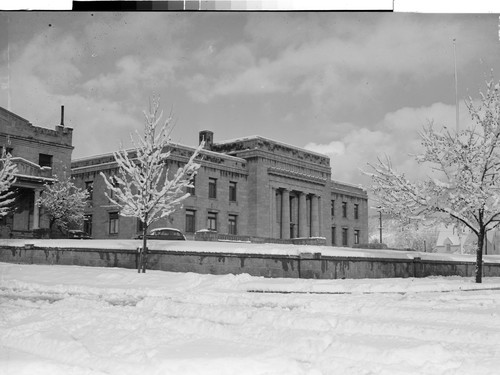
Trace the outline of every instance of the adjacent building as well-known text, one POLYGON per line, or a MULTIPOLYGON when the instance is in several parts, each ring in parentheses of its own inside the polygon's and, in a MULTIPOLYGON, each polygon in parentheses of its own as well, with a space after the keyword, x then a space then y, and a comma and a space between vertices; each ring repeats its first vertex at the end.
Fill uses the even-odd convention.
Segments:
POLYGON ((0 218, 0 237, 31 237, 35 229, 48 227, 48 220, 35 203, 43 190, 45 184, 55 181, 56 176, 65 173, 70 173, 71 157, 73 149, 72 142, 72 129, 64 126, 63 107, 61 109, 61 124, 52 129, 35 126, 25 119, 5 109, 0 106, 0 147, 5 149, 12 155, 12 160, 17 166, 16 182, 13 187, 16 197, 14 205, 8 215, 0 218))
MULTIPOLYGON (((468 229, 457 229, 453 227, 443 227, 440 229, 436 243, 436 252, 441 253, 468 254, 475 254, 477 247, 477 235, 468 229)), ((488 231, 484 239, 483 252, 486 255, 500 255, 500 230, 496 227, 495 229, 488 231)))
MULTIPOLYGON (((212 131, 201 131, 198 140, 205 140, 205 148, 202 152, 201 166, 194 181, 194 188, 190 189, 191 196, 184 201, 183 207, 167 218, 155 223, 153 227, 176 227, 192 238, 197 230, 208 230, 235 237, 248 236, 262 239, 325 238, 327 244, 345 246, 368 242, 368 211, 367 192, 359 187, 331 180, 330 160, 327 156, 258 136, 247 137, 215 143, 212 131)), ((142 232, 141 223, 136 219, 119 216, 119 208, 112 205, 105 195, 106 188, 101 173, 111 176, 116 173, 118 167, 112 154, 76 159, 71 163, 72 175, 79 186, 88 190, 90 197, 86 213, 84 230, 95 238, 133 238, 142 232)), ((174 145, 167 167, 173 171, 188 160, 194 149, 183 145, 174 145)))

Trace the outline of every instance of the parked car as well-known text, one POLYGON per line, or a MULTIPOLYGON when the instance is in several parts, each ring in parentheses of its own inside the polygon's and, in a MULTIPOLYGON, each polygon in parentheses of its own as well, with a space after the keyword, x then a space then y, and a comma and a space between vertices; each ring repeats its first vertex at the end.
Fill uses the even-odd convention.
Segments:
MULTIPOLYGON (((147 239, 158 240, 186 240, 185 236, 184 235, 180 230, 173 228, 157 228, 152 230, 151 230, 149 234, 147 235, 147 239)), ((140 235, 135 238, 139 239, 142 239, 143 237, 144 236, 140 235)))
POLYGON ((68 233, 68 238, 73 239, 91 239, 91 237, 85 232, 81 230, 69 230, 68 233))

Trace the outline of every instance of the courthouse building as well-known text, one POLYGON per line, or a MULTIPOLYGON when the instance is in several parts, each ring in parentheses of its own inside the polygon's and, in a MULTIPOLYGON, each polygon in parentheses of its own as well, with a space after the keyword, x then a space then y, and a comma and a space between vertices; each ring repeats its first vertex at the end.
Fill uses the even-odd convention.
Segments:
MULTIPOLYGON (((198 141, 205 140, 205 148, 201 153, 200 168, 194 180, 194 188, 189 189, 191 195, 178 210, 169 217, 154 223, 152 227, 174 227, 184 232, 188 238, 194 238, 196 231, 207 230, 227 239, 240 240, 250 238, 265 241, 286 241, 297 238, 325 238, 327 244, 345 246, 368 242, 368 210, 367 193, 362 188, 332 180, 329 157, 259 136, 248 137, 215 143, 212 131, 201 131, 198 141)), ((0 107, 0 147, 7 149, 18 169, 13 189, 16 198, 9 215, 0 218, 0 237, 31 237, 36 229, 49 227, 48 219, 35 203, 43 191, 45 184, 54 182, 57 177, 70 172, 77 185, 91 192, 85 214, 84 230, 94 238, 133 238, 143 231, 137 219, 120 216, 118 207, 112 205, 105 195, 106 187, 100 173, 112 176, 119 169, 112 153, 71 160, 73 129, 64 126, 64 107, 61 107, 61 123, 52 129, 36 126, 20 116, 0 107)), ((174 144, 167 166, 173 170, 187 162, 195 148, 174 144)))
POLYGON ((72 143, 72 129, 64 126, 63 115, 63 106, 61 110, 61 124, 51 129, 32 125, 29 121, 5 109, 0 106, 0 148, 4 148, 12 155, 12 160, 16 165, 18 170, 13 188, 16 198, 11 210, 7 216, 0 217, 0 237, 31 237, 34 229, 48 228, 48 220, 35 203, 43 190, 45 184, 55 181, 55 175, 61 176, 64 172, 70 173, 71 156, 73 148, 72 143))
MULTIPOLYGON (((249 237, 261 239, 325 238, 327 244, 345 246, 368 242, 368 203, 367 192, 359 187, 331 180, 330 160, 327 156, 258 136, 248 137, 215 143, 212 131, 201 131, 198 140, 206 140, 205 148, 202 152, 201 166, 194 180, 194 188, 190 189, 191 196, 185 200, 183 206, 169 217, 154 223, 152 227, 172 227, 182 230, 189 239, 199 230, 210 230, 234 239, 249 237)), ((88 190, 91 194, 85 217, 84 230, 94 238, 133 238, 142 232, 141 224, 137 219, 120 216, 118 207, 112 205, 105 195, 106 187, 100 172, 110 176, 117 173, 117 165, 111 153, 106 155, 94 156, 74 160, 71 165, 72 175, 79 186, 88 190)), ((187 162, 194 149, 183 145, 174 145, 167 165, 173 169, 187 162)))

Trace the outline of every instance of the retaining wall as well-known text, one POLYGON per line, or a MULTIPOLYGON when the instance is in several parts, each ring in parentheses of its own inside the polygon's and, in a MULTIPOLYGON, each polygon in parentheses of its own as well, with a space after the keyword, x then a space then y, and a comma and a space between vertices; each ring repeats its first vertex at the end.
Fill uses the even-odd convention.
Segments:
MULTIPOLYGON (((148 269, 178 272, 192 272, 206 274, 238 274, 245 273, 255 276, 293 278, 337 279, 344 278, 397 278, 439 276, 473 276, 475 271, 475 262, 424 260, 419 258, 409 259, 357 257, 342 257, 324 256, 320 253, 303 253, 299 255, 282 255, 214 253, 169 251, 152 250, 148 255, 148 269)), ((108 267, 137 268, 138 253, 134 250, 112 250, 88 248, 43 248, 32 246, 21 247, 1 246, 0 251, 0 262, 31 264, 51 264, 108 267)), ((484 263, 484 276, 500 276, 500 263, 484 263)))

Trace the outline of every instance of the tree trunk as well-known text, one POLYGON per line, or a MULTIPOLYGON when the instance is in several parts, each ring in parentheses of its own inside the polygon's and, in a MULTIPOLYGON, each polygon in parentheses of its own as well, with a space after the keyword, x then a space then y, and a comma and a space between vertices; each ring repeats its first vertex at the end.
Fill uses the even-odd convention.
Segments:
POLYGON ((478 237, 478 246, 476 254, 476 260, 475 277, 476 283, 482 283, 482 276, 483 268, 482 261, 483 249, 485 234, 485 230, 481 227, 478 237))
POLYGON ((140 253, 138 265, 138 273, 140 273, 142 269, 142 274, 143 273, 145 273, 145 267, 147 243, 147 231, 148 227, 146 224, 147 220, 147 216, 146 216, 144 221, 143 222, 143 244, 141 250, 140 248, 140 253))
POLYGON ((55 235, 53 230, 55 229, 53 229, 56 219, 54 218, 50 218, 49 223, 49 238, 54 238, 54 234, 55 235))

